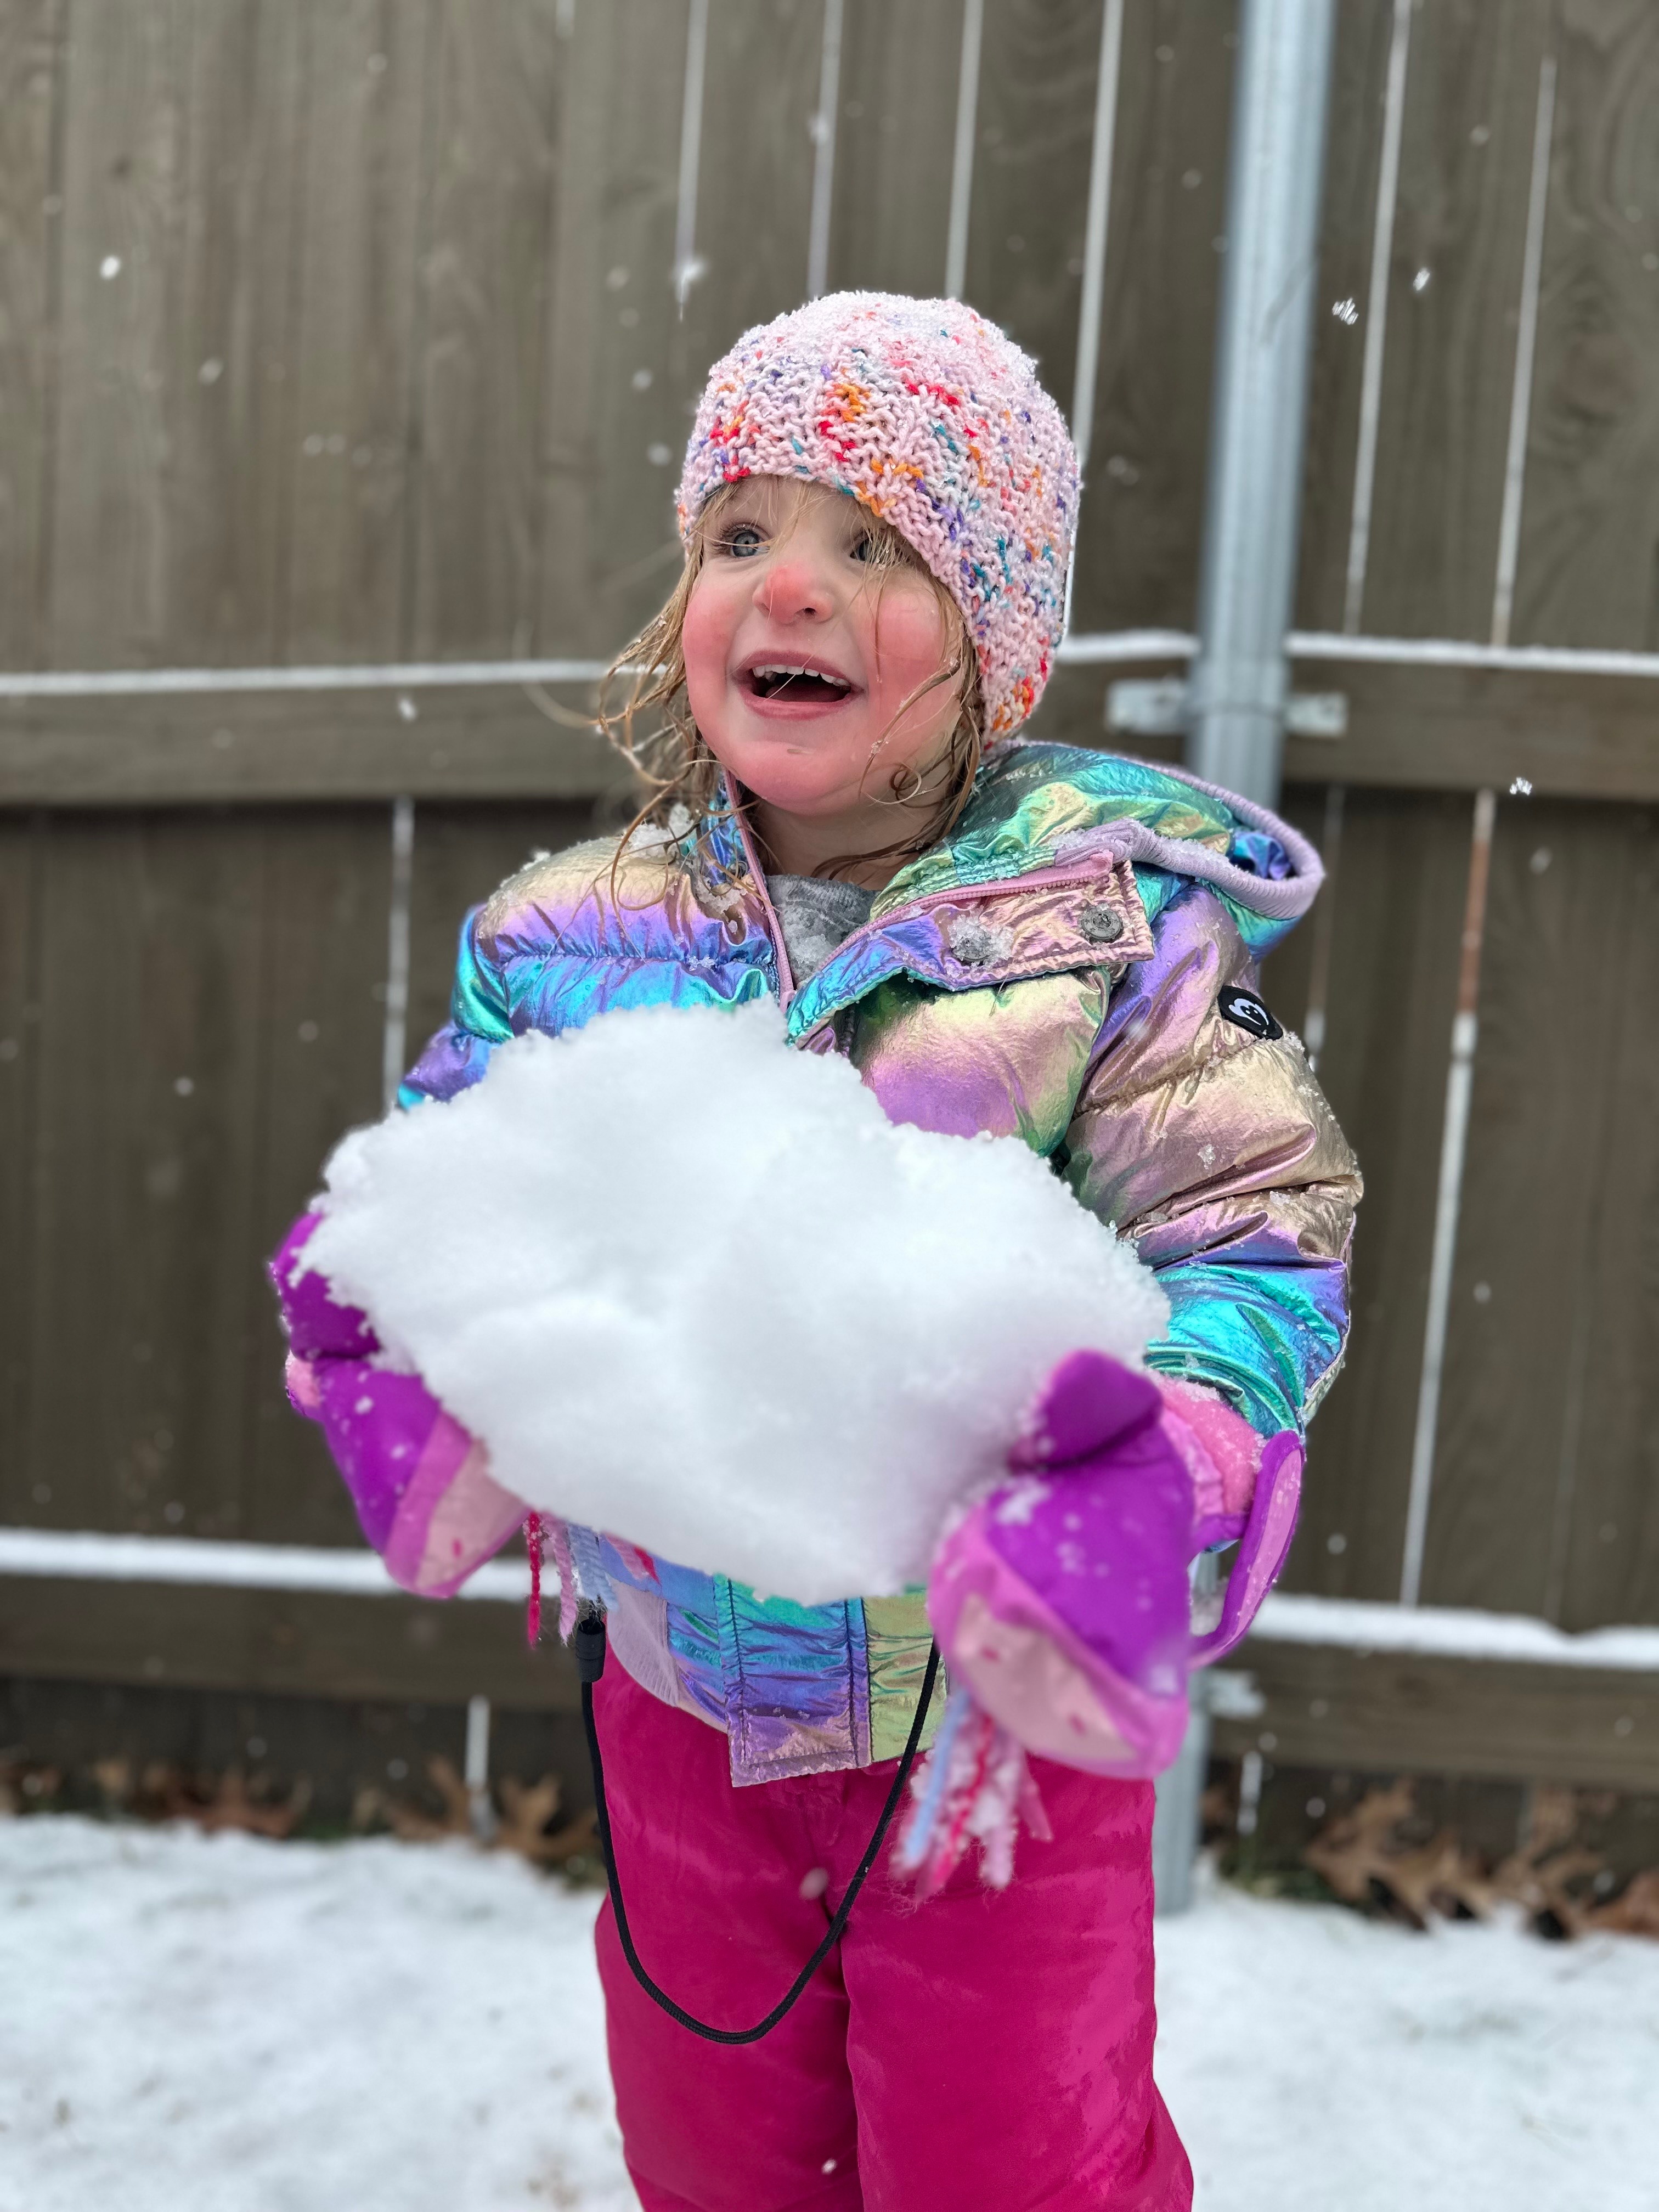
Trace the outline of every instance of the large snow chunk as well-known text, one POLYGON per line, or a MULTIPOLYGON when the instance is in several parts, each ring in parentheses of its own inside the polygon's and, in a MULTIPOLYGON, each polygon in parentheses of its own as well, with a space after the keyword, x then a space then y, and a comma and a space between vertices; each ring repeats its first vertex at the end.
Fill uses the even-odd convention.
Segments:
POLYGON ((537 1508, 599 1528, 671 1559, 805 1602, 893 1592, 922 1581, 950 1504, 993 1479, 1042 1379, 1066 1353, 1091 1346, 1134 1363, 1168 1313, 1151 1274, 1018 1139, 963 1139, 892 1124, 848 1063, 785 1048, 781 1014, 769 1001, 733 1011, 662 1009, 611 1014, 556 1040, 534 1034, 501 1048, 477 1087, 348 1136, 332 1157, 312 1257, 339 1293, 368 1310, 392 1359, 417 1369, 449 1412, 488 1445, 495 1478, 537 1508))

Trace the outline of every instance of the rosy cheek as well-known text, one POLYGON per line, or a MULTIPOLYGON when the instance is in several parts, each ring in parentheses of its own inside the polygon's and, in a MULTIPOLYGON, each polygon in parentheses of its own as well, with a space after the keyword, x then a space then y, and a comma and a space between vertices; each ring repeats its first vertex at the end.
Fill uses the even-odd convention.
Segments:
MULTIPOLYGON (((938 603, 925 585, 915 586, 907 581, 888 585, 875 611, 871 659, 877 672, 872 691, 880 709, 889 716, 938 672, 945 652, 945 627, 938 603)), ((930 714, 934 702, 931 698, 924 704, 930 714)))
POLYGON ((702 723, 715 713, 723 696, 733 623, 717 591, 703 589, 701 576, 688 603, 682 631, 682 650, 685 665, 688 696, 694 717, 702 723))

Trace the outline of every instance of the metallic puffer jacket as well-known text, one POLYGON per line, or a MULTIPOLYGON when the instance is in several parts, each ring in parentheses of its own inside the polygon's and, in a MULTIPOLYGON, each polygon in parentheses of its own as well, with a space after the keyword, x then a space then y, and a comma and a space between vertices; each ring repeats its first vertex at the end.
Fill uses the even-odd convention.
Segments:
MULTIPOLYGON (((434 1038, 402 1089, 404 1104, 449 1097, 481 1077, 495 1045, 531 1029, 557 1033, 617 1007, 736 1003, 769 993, 783 1000, 792 1042, 849 1056, 892 1118, 948 1133, 1015 1133, 1054 1164, 1082 1202, 1133 1240, 1170 1295, 1171 1326, 1148 1364, 1218 1392, 1262 1435, 1302 1427, 1336 1371, 1347 1327, 1346 1255, 1359 1183, 1353 1160, 1292 1035, 1279 1033, 1255 999, 1258 962, 1310 904, 1321 875, 1312 848, 1267 811, 1163 768, 1073 748, 1016 741, 993 752, 952 836, 898 873, 862 926, 799 991, 742 818, 720 802, 682 846, 633 842, 611 874, 615 845, 597 841, 532 864, 467 919, 448 1024, 434 1038)), ((646 1688, 728 1731, 734 1783, 839 1768, 896 1756, 906 1735, 931 1639, 921 1593, 809 1608, 673 1565, 573 1530, 576 1568, 608 1584, 617 1656, 646 1688)))

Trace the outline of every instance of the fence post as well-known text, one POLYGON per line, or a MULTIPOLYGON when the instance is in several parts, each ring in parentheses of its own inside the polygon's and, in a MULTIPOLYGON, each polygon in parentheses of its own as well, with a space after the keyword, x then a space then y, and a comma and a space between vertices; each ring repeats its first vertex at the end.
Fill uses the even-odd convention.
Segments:
POLYGON ((1291 626, 1297 546, 1303 448, 1334 10, 1334 0, 1244 0, 1233 103, 1223 270, 1199 599, 1198 647, 1188 702, 1189 764, 1202 776, 1271 806, 1277 799, 1288 683, 1285 637, 1291 626))
MULTIPOLYGON (((1224 262, 1199 602, 1199 644, 1187 698, 1188 760, 1199 775, 1271 806, 1278 798, 1289 678, 1285 647, 1295 586, 1307 386, 1334 25, 1334 0, 1244 0, 1233 103, 1224 262)), ((1202 1677, 1194 1680, 1188 1733, 1178 1760, 1158 1781, 1153 1852, 1158 1911, 1178 1913, 1189 1905, 1210 1730, 1202 1677)))

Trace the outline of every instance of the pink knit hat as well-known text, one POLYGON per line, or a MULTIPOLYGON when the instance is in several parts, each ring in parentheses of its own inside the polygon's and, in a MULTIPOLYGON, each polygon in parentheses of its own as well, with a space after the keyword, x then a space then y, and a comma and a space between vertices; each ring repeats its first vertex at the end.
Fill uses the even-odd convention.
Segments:
POLYGON ((746 332, 711 371, 690 441, 678 497, 680 527, 688 544, 702 506, 720 484, 754 474, 795 476, 850 494, 898 530, 961 607, 979 659, 989 735, 1007 734, 1027 718, 1041 696, 1062 630, 1079 483, 1076 455, 1060 413, 1037 381, 1033 362, 994 325, 960 302, 876 293, 831 294, 746 332))

